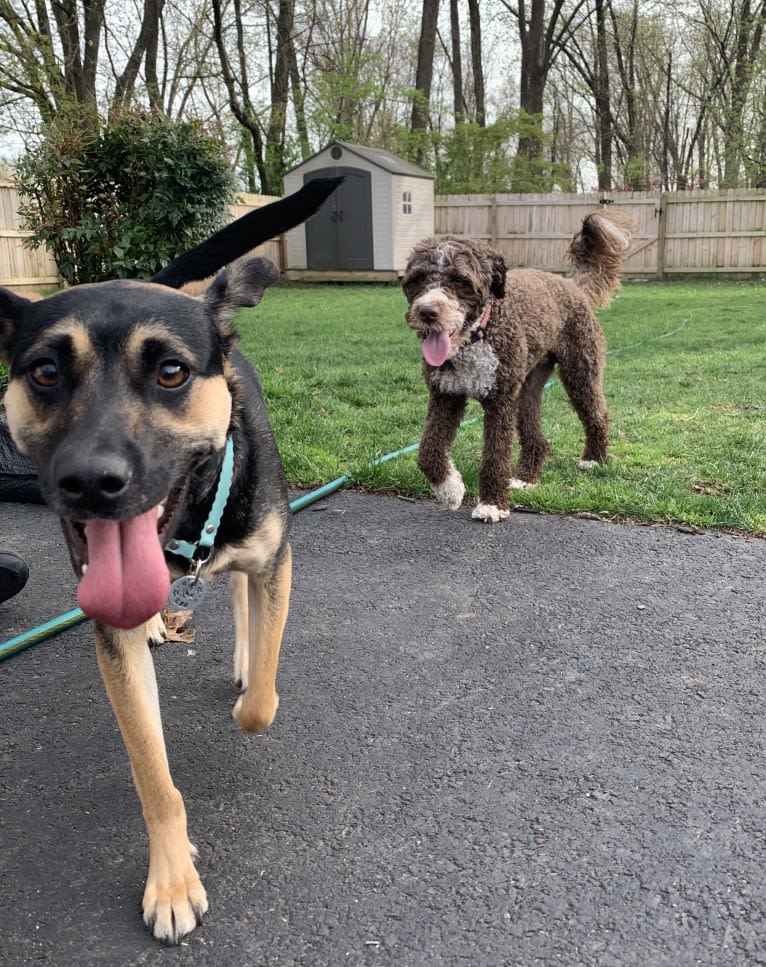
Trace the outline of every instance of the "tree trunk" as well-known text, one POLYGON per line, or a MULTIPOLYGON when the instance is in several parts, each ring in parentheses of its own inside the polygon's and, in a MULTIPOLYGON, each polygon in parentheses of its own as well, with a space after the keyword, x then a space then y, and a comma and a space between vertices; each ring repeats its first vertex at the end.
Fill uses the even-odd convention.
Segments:
POLYGON ((297 131, 299 140, 302 160, 306 160, 310 157, 311 153, 305 107, 305 95, 298 66, 297 56, 294 39, 291 34, 289 48, 289 66, 293 108, 295 114, 297 131))
POLYGON ((269 176, 269 181, 272 193, 278 188, 281 194, 283 177, 285 170, 285 134, 290 85, 290 54, 291 50, 294 12, 294 0, 279 0, 274 68, 271 89, 271 110, 266 141, 269 176))
POLYGON ((412 110, 411 129, 415 143, 414 155, 416 163, 423 164, 426 156, 425 134, 429 124, 429 110, 437 29, 439 0, 423 0, 421 28, 418 50, 415 85, 416 92, 412 110))
MULTIPOLYGON (((545 0, 531 0, 528 18, 526 11, 526 4, 522 0, 519 4, 519 34, 521 49, 520 94, 520 107, 523 113, 532 118, 542 118, 544 103, 544 95, 549 65, 545 50, 545 0)), ((540 157, 542 153, 542 133, 541 129, 529 131, 519 138, 518 155, 531 161, 540 157)))
POLYGON ((609 65, 607 46, 605 14, 603 0, 596 0, 596 65, 594 94, 598 129, 598 153, 597 165, 599 190, 611 190, 613 175, 612 147, 614 134, 614 125, 611 108, 609 65))
POLYGON ((478 125, 482 127, 486 125, 485 89, 482 61, 481 21, 480 17, 479 0, 468 0, 470 24, 472 69, 474 85, 475 109, 475 118, 478 125))
POLYGON ((452 68, 454 117, 456 125, 465 119, 465 104, 463 90, 462 58, 459 13, 459 0, 450 0, 451 46, 452 54, 451 58, 452 68))
POLYGON ((250 100, 244 45, 240 0, 234 0, 234 11, 236 19, 237 42, 240 76, 238 85, 229 60, 221 13, 221 0, 212 0, 214 19, 214 36, 221 66, 223 80, 227 90, 231 110, 234 116, 251 137, 256 169, 258 173, 261 189, 264 194, 272 194, 265 157, 264 141, 258 118, 250 100))
POLYGON ((745 112, 754 72, 754 68, 760 49, 766 12, 766 3, 760 3, 756 10, 752 9, 750 0, 741 0, 731 75, 731 96, 728 113, 724 125, 724 157, 723 188, 739 187, 742 162, 745 152, 745 112))
POLYGON ((766 111, 763 111, 761 121, 757 137, 754 162, 753 187, 759 189, 766 189, 766 111))
POLYGON ((626 179, 631 190, 637 191, 646 190, 646 161, 640 155, 639 147, 640 139, 637 123, 637 92, 635 60, 639 17, 638 12, 638 0, 633 0, 629 23, 629 34, 626 40, 621 40, 618 19, 613 3, 609 0, 609 9, 615 40, 615 53, 619 69, 625 108, 625 125, 620 128, 621 140, 624 147, 626 179))
POLYGON ((105 0, 83 0, 83 34, 81 38, 76 0, 60 0, 53 4, 53 14, 62 50, 64 92, 63 99, 56 91, 55 78, 51 78, 53 94, 56 101, 57 111, 64 113, 76 106, 79 123, 86 128, 98 123, 96 96, 96 78, 104 16, 105 0))
POLYGON ((134 99, 136 82, 142 62, 146 59, 147 88, 151 106, 155 109, 160 109, 160 97, 156 70, 157 50, 160 22, 165 0, 145 0, 143 17, 138 37, 122 73, 117 79, 112 102, 115 106, 128 104, 134 99))

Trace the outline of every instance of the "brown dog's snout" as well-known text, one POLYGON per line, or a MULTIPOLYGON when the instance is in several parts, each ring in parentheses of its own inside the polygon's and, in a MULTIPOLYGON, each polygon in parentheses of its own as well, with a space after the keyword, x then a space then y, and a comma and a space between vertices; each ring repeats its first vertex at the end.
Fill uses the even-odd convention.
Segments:
POLYGON ((437 307, 432 304, 425 303, 418 306, 417 311, 419 320, 425 325, 434 325, 439 320, 439 312, 437 307))

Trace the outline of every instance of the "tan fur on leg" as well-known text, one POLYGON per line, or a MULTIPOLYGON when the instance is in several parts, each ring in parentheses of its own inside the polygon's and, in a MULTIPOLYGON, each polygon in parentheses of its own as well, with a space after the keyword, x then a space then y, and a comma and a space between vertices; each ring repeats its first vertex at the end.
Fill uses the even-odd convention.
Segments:
POLYGON ((248 601, 250 634, 249 665, 250 670, 248 690, 238 699, 232 715, 244 731, 261 731, 270 725, 276 714, 278 703, 276 688, 276 676, 283 631, 287 619, 291 581, 291 551, 289 544, 272 580, 267 582, 259 576, 248 578, 249 597, 248 601))
POLYGON ((247 575, 241 572, 231 571, 229 577, 229 591, 233 612, 235 635, 233 669, 234 682, 243 692, 247 690, 249 678, 249 632, 248 609, 248 580, 247 575))
POLYGON ((149 868, 143 902, 144 921, 157 939, 173 944, 194 929, 207 909, 206 894, 192 860, 194 849, 188 839, 185 810, 182 796, 172 782, 165 748, 153 662, 146 639, 146 625, 130 631, 120 631, 97 625, 95 629, 98 663, 129 757, 149 837, 149 868))

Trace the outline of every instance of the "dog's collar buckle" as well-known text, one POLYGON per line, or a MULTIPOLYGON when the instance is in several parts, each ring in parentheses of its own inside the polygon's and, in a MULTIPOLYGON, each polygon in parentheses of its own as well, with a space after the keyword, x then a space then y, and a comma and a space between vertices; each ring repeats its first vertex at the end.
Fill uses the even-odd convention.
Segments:
MULTIPOLYGON (((230 494, 233 478, 234 456, 234 448, 232 438, 230 434, 227 438, 217 489, 211 509, 198 540, 194 542, 172 539, 165 544, 165 549, 172 554, 187 558, 192 564, 191 571, 194 571, 195 559, 200 566, 206 561, 214 544, 226 504, 230 494), (207 551, 207 555, 204 559, 197 558, 197 554, 200 549, 207 551)), ((198 578, 199 566, 196 570, 198 578)))
POLYGON ((472 328, 470 334, 470 342, 473 343, 486 339, 486 331, 492 309, 492 301, 490 300, 486 305, 478 322, 472 328))

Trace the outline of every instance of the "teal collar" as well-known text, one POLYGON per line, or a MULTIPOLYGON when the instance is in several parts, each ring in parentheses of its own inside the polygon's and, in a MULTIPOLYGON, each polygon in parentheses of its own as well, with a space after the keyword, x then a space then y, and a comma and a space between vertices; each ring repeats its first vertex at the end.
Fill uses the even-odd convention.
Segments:
POLYGON ((195 542, 172 539, 165 544, 165 549, 173 554, 184 557, 192 561, 200 548, 207 551, 213 546, 230 492, 233 479, 234 455, 234 449, 232 437, 228 435, 215 497, 208 518, 204 525, 199 539, 195 542))

